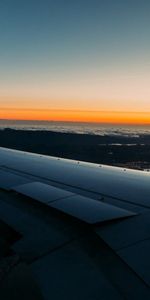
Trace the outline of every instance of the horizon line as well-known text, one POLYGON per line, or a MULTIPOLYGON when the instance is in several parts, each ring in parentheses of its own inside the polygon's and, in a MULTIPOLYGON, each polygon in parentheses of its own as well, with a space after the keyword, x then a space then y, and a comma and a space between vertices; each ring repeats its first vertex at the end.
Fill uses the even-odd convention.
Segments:
POLYGON ((62 122, 74 122, 89 123, 112 124, 135 124, 139 125, 141 124, 146 125, 150 125, 150 112, 115 111, 93 111, 75 110, 41 109, 26 109, 12 109, 0 110, 0 119, 11 120, 38 121, 57 122, 55 121, 62 122))
POLYGON ((109 121, 105 122, 101 121, 88 121, 68 120, 57 120, 39 119, 24 119, 6 118, 0 118, 0 122, 3 121, 7 121, 24 122, 40 122, 57 123, 75 123, 92 124, 109 125, 118 125, 131 126, 129 125, 136 126, 150 126, 150 122, 129 122, 123 121, 125 122, 109 121))

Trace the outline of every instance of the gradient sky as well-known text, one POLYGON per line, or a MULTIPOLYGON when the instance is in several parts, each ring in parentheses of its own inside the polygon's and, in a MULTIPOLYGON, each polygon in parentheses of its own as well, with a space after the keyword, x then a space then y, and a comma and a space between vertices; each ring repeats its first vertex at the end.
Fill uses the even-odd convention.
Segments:
MULTIPOLYGON (((146 123, 150 118, 150 4, 150 0, 75 0, 28 0, 24 1, 16 0, 0 0, 0 118, 14 118, 65 119, 66 115, 72 116, 70 120, 82 120, 82 115, 78 119, 75 111, 84 111, 84 121, 89 115, 88 111, 99 112, 108 112, 107 120, 110 112, 114 112, 114 117, 120 112, 136 112, 136 116, 142 116, 146 112, 146 123)), ((97 121, 101 119, 101 113, 96 119, 97 121)))

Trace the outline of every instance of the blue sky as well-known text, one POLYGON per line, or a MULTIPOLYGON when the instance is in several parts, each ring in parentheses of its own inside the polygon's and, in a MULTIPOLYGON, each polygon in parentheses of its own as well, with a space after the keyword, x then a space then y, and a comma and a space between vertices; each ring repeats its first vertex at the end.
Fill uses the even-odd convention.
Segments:
POLYGON ((27 99, 27 106, 40 106, 41 99, 43 99, 43 107, 62 108, 100 109, 132 109, 137 105, 137 110, 150 110, 149 100, 150 94, 148 82, 150 78, 150 1, 129 0, 125 1, 120 0, 79 0, 74 1, 60 0, 35 0, 26 1, 12 0, 1 0, 0 5, 0 94, 1 106, 25 106, 24 98, 27 99))

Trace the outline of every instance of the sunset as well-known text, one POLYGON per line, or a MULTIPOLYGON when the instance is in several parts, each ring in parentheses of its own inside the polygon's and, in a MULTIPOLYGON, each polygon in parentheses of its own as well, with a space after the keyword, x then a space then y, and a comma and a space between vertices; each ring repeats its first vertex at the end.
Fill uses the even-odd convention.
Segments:
POLYGON ((141 124, 149 123, 150 103, 150 47, 149 34, 150 20, 149 16, 150 2, 145 0, 143 2, 131 1, 94 1, 44 1, 44 6, 41 1, 27 1, 22 4, 16 0, 12 2, 2 1, 0 10, 1 36, 0 61, 0 119, 27 119, 69 121, 121 123, 136 123, 141 124))
POLYGON ((38 109, 25 109, 11 108, 13 109, 6 108, 2 108, 0 112, 0 117, 1 119, 18 120, 26 120, 53 121, 57 121, 84 122, 101 123, 116 124, 122 124, 145 125, 150 125, 150 112, 146 113, 147 112, 123 112, 119 111, 115 112, 107 111, 88 111, 68 110, 38 109))
POLYGON ((0 300, 150 300, 150 0, 0 0, 0 300))

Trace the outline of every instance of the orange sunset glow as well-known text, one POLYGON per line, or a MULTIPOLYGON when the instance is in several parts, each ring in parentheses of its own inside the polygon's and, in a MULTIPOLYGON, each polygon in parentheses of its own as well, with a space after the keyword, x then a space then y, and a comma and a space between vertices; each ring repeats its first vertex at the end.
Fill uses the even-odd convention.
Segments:
POLYGON ((127 1, 87 1, 83 0, 77 1, 48 1, 44 4, 37 0, 35 11, 35 4, 33 0, 27 1, 19 9, 17 2, 12 5, 10 1, 6 2, 0 11, 1 19, 0 76, 0 119, 21 120, 39 120, 62 121, 111 123, 118 124, 150 124, 150 41, 149 36, 150 20, 149 16, 150 2, 138 4, 127 1), (20 15, 17 10, 22 10, 20 15))
POLYGON ((105 123, 118 124, 143 124, 150 125, 150 113, 142 112, 123 112, 119 111, 115 112, 114 111, 110 112, 104 111, 89 111, 71 110, 39 109, 19 109, 11 108, 13 109, 4 108, 0 110, 0 117, 1 119, 24 120, 37 120, 56 121, 89 122, 105 123))

